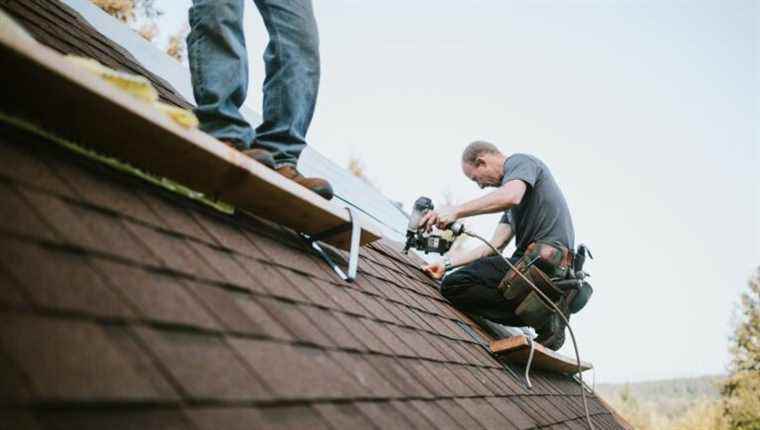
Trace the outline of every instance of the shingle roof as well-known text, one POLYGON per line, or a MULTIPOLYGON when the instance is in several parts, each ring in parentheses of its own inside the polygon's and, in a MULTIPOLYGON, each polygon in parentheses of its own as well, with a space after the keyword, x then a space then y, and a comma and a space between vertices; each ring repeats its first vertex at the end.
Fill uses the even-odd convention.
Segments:
MULTIPOLYGON (((75 154, 39 136, 0 123, 0 301, 0 422, 11 428, 167 428, 221 429, 250 428, 586 428, 578 385, 569 377, 536 371, 532 373, 533 389, 526 389, 517 369, 496 361, 471 333, 488 336, 441 297, 435 284, 417 270, 420 260, 400 254, 398 245, 382 241, 363 248, 359 276, 355 284, 340 282, 326 264, 309 252, 294 232, 255 217, 222 213, 75 154)), ((588 401, 595 426, 600 429, 625 428, 604 404, 592 396, 588 401)), ((58 6, 56 2, 33 1, 34 5, 58 6)), ((4 9, 22 2, 0 2, 4 9)), ((84 31, 80 22, 69 31, 84 31)))
POLYGON ((0 0, 0 7, 31 33, 32 36, 40 42, 62 53, 98 59, 102 64, 115 69, 147 77, 158 91, 162 101, 185 108, 192 107, 170 84, 160 77, 150 72, 136 61, 128 52, 117 44, 101 35, 75 11, 57 0, 0 0))
MULTIPOLYGON (((305 250, 293 233, 254 218, 224 215, 91 161, 81 159, 40 138, 3 126, 0 130, 0 198, 5 203, 0 217, 0 281, 2 403, 15 406, 4 413, 14 420, 35 420, 40 428, 121 426, 222 428, 251 421, 299 429, 311 422, 318 427, 353 425, 363 429, 378 426, 471 428, 473 421, 487 428, 582 427, 583 415, 577 384, 567 377, 534 371, 534 388, 528 392, 514 370, 497 362, 461 326, 471 322, 443 300, 432 282, 420 275, 414 264, 384 242, 364 247, 357 284, 341 283, 323 262, 305 250)), ((619 428, 609 410, 592 397, 590 404, 598 428, 619 428)))

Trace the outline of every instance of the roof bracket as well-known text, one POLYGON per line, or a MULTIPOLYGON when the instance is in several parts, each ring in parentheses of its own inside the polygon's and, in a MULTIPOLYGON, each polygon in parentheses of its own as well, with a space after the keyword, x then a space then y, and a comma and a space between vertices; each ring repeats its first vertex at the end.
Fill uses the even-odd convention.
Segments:
POLYGON ((350 223, 343 224, 329 230, 312 235, 308 235, 301 233, 301 236, 333 270, 343 280, 347 282, 353 282, 356 278, 358 269, 359 251, 361 235, 361 226, 358 216, 353 208, 347 207, 349 213, 350 223), (351 237, 349 250, 348 269, 348 273, 344 272, 323 248, 319 245, 318 241, 340 234, 347 232, 349 229, 351 232, 351 237))

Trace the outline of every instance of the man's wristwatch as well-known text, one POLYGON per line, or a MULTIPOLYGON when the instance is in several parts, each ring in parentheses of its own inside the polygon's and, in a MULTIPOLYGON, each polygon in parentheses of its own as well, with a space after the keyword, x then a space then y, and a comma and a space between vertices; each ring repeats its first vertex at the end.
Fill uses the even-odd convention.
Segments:
POLYGON ((443 259, 443 263, 445 270, 449 270, 453 268, 452 263, 449 257, 444 257, 443 259))

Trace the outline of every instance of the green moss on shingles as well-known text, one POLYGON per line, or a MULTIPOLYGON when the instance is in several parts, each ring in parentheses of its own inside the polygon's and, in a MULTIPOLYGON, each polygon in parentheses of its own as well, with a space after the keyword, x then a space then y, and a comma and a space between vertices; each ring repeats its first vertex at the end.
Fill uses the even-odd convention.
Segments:
POLYGON ((174 193, 201 203, 225 214, 231 214, 235 212, 234 206, 223 202, 212 199, 202 193, 193 190, 170 179, 153 175, 129 164, 112 157, 104 155, 78 144, 62 138, 45 130, 44 128, 25 119, 13 116, 0 111, 0 122, 4 123, 40 137, 46 141, 59 146, 71 152, 108 166, 117 171, 134 176, 174 193))

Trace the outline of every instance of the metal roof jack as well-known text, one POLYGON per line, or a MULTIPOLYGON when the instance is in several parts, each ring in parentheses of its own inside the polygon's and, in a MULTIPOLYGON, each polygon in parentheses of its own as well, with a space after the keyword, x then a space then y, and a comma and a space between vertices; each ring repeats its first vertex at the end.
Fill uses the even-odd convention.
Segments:
POLYGON ((310 236, 303 233, 299 234, 335 272, 342 279, 347 282, 353 282, 356 278, 358 269, 359 251, 362 230, 359 217, 355 210, 351 207, 347 207, 350 223, 346 223, 339 226, 310 236), (348 271, 346 274, 323 248, 319 245, 319 241, 347 232, 349 230, 351 231, 349 251, 348 267, 348 271))

